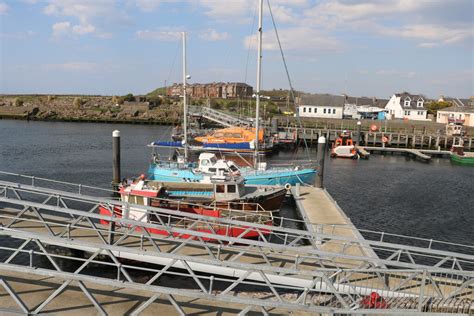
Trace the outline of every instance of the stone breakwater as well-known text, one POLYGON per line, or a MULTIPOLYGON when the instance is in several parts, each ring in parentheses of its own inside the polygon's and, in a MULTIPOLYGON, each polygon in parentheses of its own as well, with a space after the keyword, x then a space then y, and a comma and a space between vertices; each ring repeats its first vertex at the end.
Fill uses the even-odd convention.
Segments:
POLYGON ((181 106, 176 102, 169 104, 163 104, 156 106, 152 106, 146 102, 124 102, 116 103, 117 98, 110 96, 76 96, 72 95, 64 96, 32 95, 0 95, 0 118, 11 119, 39 120, 56 121, 101 122, 164 124, 176 124, 180 122, 182 113, 181 106))

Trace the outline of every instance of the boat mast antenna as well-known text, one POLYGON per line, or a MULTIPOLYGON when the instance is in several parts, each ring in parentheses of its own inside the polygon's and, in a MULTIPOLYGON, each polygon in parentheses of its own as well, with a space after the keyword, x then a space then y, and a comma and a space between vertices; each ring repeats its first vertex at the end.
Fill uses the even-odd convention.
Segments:
POLYGON ((263 5, 263 0, 259 0, 258 25, 258 36, 257 59, 257 70, 256 93, 256 104, 255 127, 255 144, 254 161, 254 165, 255 169, 258 169, 259 140, 259 115, 260 101, 261 71, 262 49, 262 27, 263 5))
POLYGON ((188 143, 187 136, 188 138, 187 127, 187 114, 188 110, 187 105, 187 91, 186 87, 187 79, 186 54, 186 32, 182 32, 182 38, 183 58, 182 62, 183 76, 183 116, 184 116, 183 120, 184 146, 184 159, 186 163, 188 160, 188 143))

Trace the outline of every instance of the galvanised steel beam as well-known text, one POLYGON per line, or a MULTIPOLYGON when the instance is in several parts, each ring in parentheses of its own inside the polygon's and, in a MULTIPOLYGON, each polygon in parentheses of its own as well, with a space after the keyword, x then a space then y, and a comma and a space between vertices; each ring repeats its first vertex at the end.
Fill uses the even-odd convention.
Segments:
MULTIPOLYGON (((344 237, 321 234, 320 239, 343 242, 347 245, 353 245, 363 247, 368 247, 390 253, 386 259, 367 258, 321 251, 316 249, 301 249, 304 254, 301 257, 303 261, 312 254, 318 255, 320 260, 325 257, 367 261, 372 265, 389 264, 405 267, 423 267, 413 262, 413 258, 417 256, 424 258, 435 259, 434 265, 450 261, 455 263, 452 268, 460 267, 460 263, 472 263, 473 256, 435 250, 402 245, 400 249, 394 244, 372 241, 351 240, 344 237), (401 256, 407 256, 410 260, 406 262, 400 262, 401 256)), ((285 230, 285 237, 290 230, 294 238, 297 233, 300 240, 317 238, 307 232, 297 230, 223 219, 205 217, 198 215, 134 205, 127 205, 143 211, 144 217, 148 213, 155 213, 162 225, 170 234, 177 233, 184 235, 192 235, 197 238, 206 238, 216 240, 222 243, 252 244, 252 246, 264 247, 272 251, 285 252, 299 252, 293 244, 281 245, 269 242, 264 238, 257 242, 245 239, 221 236, 177 227, 171 223, 170 218, 176 218, 179 214, 184 215, 188 218, 199 217, 195 220, 209 227, 213 225, 236 225, 231 227, 254 226, 253 229, 262 231, 270 229, 276 231, 285 230), (167 226, 166 221, 170 222, 167 226)), ((24 205, 26 204, 36 209, 41 208, 66 213, 70 216, 78 216, 73 224, 85 218, 89 218, 94 220, 101 219, 115 222, 130 227, 137 227, 137 223, 127 219, 109 218, 102 215, 69 209, 55 207, 47 205, 21 200, 20 193, 32 193, 25 189, 9 188, 15 192, 16 200, 0 198, 2 201, 24 205)), ((91 202, 91 197, 85 197, 88 204, 96 203, 87 212, 95 211, 102 203, 91 202)), ((156 228, 156 224, 138 223, 143 228, 156 228)), ((107 206, 111 209, 116 206, 115 201, 107 201, 107 206)), ((67 196, 61 196, 61 202, 66 205, 67 196)), ((80 197, 73 197, 72 202, 82 201, 80 197)), ((123 208, 123 203, 118 204, 123 208)))
MULTIPOLYGON (((467 289, 468 284, 472 283, 472 273, 462 272, 450 275, 459 279, 471 278, 459 287, 447 282, 447 276, 443 271, 431 270, 391 270, 381 269, 371 271, 365 270, 350 270, 344 271, 327 269, 323 271, 319 271, 321 279, 313 278, 313 283, 309 288, 287 287, 272 284, 265 276, 264 282, 255 283, 240 279, 215 278, 194 274, 190 270, 179 273, 164 272, 184 276, 192 279, 202 279, 200 291, 193 290, 189 294, 196 298, 202 297, 195 294, 213 295, 220 299, 227 296, 230 290, 234 289, 236 281, 241 286, 249 285, 253 286, 260 285, 268 294, 261 304, 251 304, 248 297, 239 297, 239 293, 234 293, 232 297, 237 297, 251 305, 276 308, 275 303, 279 303, 278 307, 301 306, 295 310, 316 311, 321 308, 320 312, 328 312, 327 303, 323 303, 324 307, 319 305, 314 299, 315 292, 321 292, 334 296, 332 308, 340 312, 357 311, 365 306, 360 304, 362 299, 372 292, 376 292, 383 296, 396 310, 402 305, 404 311, 408 312, 412 309, 417 310, 426 309, 431 300, 435 299, 438 305, 449 299, 449 303, 463 304, 467 302, 472 302, 472 289, 467 289), (418 273, 418 277, 410 279, 411 283, 406 285, 405 293, 396 296, 390 295, 390 290, 381 289, 377 277, 381 272, 385 278, 393 279, 392 287, 396 286, 398 279, 405 279, 414 273, 418 273), (213 282, 225 282, 231 285, 225 290, 217 292, 212 288, 213 282), (448 287, 456 287, 457 295, 463 298, 452 299, 453 292, 446 291, 448 287), (296 296, 285 296, 284 290, 294 292, 299 290, 300 294, 296 296), (316 285, 323 281, 327 286, 324 290, 316 285), (350 273, 356 277, 348 278, 346 273, 350 273), (209 284, 209 289, 203 284, 209 284), (342 279, 347 283, 341 284, 342 279), (361 293, 361 288, 366 289, 361 293), (346 291, 350 288, 354 291, 346 291), (462 294, 458 290, 462 288, 462 294), (425 282, 428 278, 429 282, 425 282)), ((85 266, 90 263, 94 263, 96 270, 98 265, 110 266, 115 263, 92 260, 97 255, 97 251, 88 259, 77 257, 51 254, 40 248, 40 251, 22 251, 32 256, 45 256, 52 261, 59 259, 63 260, 85 262, 72 274, 76 277, 71 278, 71 273, 65 273, 58 269, 49 271, 49 275, 60 276, 66 274, 68 277, 61 286, 48 297, 45 302, 36 308, 34 312, 40 312, 50 301, 56 297, 70 284, 71 280, 85 281, 83 272, 85 266)), ((137 280, 127 277, 123 281, 119 272, 116 280, 124 284, 143 285, 144 280, 137 280)), ((129 270, 136 270, 146 272, 163 272, 159 268, 155 270, 138 266, 124 264, 123 267, 129 270)), ((7 263, 9 264, 0 264, 0 268, 8 269, 13 266, 14 270, 19 268, 18 264, 7 263)), ((111 280, 110 278, 94 276, 100 284, 105 284, 111 280)), ((85 287, 80 285, 81 289, 94 303, 94 297, 85 287)), ((30 259, 29 269, 38 270, 38 268, 34 268, 30 259)), ((99 302, 95 301, 96 308, 101 311, 99 302)), ((113 258, 112 251, 106 251, 109 256, 113 258)), ((269 275, 264 272, 259 271, 262 276, 269 275)), ((383 314, 393 312, 384 309, 383 314)), ((10 252, 15 252, 15 248, 11 248, 10 252)), ((146 281, 145 285, 153 285, 146 281)), ((91 277, 85 274, 86 279, 91 277)), ((6 251, 6 246, 1 248, 6 251)), ((118 271, 123 271, 121 266, 118 271)))

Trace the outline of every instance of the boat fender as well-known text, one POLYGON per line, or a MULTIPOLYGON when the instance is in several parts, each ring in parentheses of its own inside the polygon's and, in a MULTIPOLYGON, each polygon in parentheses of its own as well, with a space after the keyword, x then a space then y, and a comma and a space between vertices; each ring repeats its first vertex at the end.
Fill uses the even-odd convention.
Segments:
POLYGON ((291 188, 291 184, 290 183, 286 183, 285 186, 284 186, 287 191, 289 191, 291 188))

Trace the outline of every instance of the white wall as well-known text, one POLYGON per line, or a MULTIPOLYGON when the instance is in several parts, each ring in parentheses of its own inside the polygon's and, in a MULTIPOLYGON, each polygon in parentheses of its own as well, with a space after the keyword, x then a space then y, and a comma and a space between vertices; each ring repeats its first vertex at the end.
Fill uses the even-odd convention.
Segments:
POLYGON ((472 113, 463 112, 459 112, 443 111, 441 110, 437 112, 436 122, 440 123, 447 124, 449 123, 448 118, 452 118, 464 120, 464 126, 474 126, 474 114, 472 113))
POLYGON ((403 111, 404 117, 406 117, 410 120, 426 120, 427 118, 427 110, 419 109, 406 109, 403 111))
POLYGON ((386 115, 387 120, 388 119, 402 119, 403 117, 403 111, 401 110, 400 103, 400 97, 398 97, 394 94, 389 100, 385 108, 388 112, 388 115, 386 115))
MULTIPOLYGON (((409 120, 427 120, 427 110, 421 107, 416 109, 408 108, 403 107, 400 103, 400 97, 398 97, 394 94, 390 99, 385 107, 388 112, 387 119, 402 119, 406 118, 409 120)), ((403 104, 403 99, 402 102, 403 104)))
POLYGON ((343 107, 320 106, 310 105, 300 105, 298 109, 299 111, 299 116, 302 117, 308 117, 329 118, 337 118, 339 119, 343 117, 343 107))

